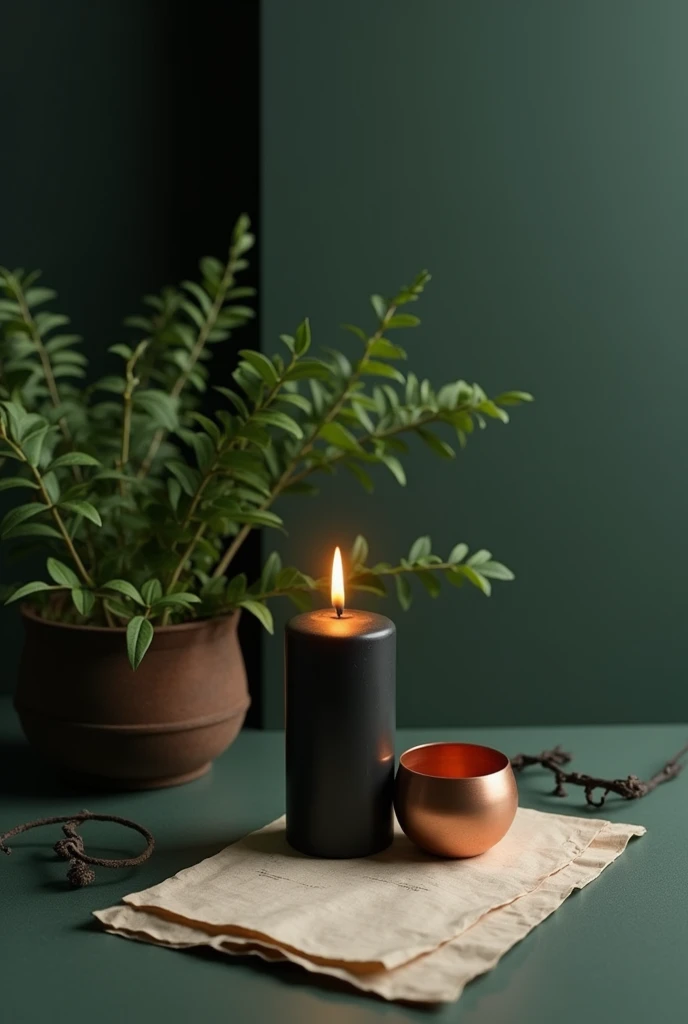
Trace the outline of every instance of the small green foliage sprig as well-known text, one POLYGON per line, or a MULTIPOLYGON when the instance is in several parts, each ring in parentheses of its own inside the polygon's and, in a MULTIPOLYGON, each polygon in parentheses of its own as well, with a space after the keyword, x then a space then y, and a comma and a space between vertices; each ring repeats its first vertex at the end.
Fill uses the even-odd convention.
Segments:
MULTIPOLYGON (((392 333, 417 327, 421 321, 404 308, 417 301, 430 278, 426 271, 391 298, 373 295, 373 330, 345 324, 359 348, 353 358, 330 348, 314 354, 309 320, 280 337, 281 351, 271 354, 244 348, 230 382, 214 383, 208 366, 214 348, 251 320, 253 289, 236 283, 254 241, 246 216, 238 220, 225 261, 207 257, 200 261, 200 279, 145 297, 146 313, 124 321, 133 338, 110 347, 120 370, 87 384, 87 361, 65 315, 44 310, 56 293, 37 285, 38 274, 0 268, 0 491, 29 492, 28 500, 9 509, 0 523, 0 538, 17 558, 38 549, 46 553, 46 578, 8 587, 7 602, 30 600, 47 619, 124 628, 130 662, 135 669, 149 648, 156 627, 247 610, 272 632, 271 600, 284 596, 304 611, 329 583, 282 564, 277 552, 269 556, 257 581, 230 571, 237 552, 252 529, 284 529, 274 505, 283 495, 317 495, 319 478, 344 468, 369 492, 379 467, 405 486, 404 460, 411 435, 419 438, 433 454, 450 461, 490 419, 508 422, 507 407, 531 401, 528 393, 509 390, 490 399, 479 385, 456 379, 435 390, 429 382, 401 369, 408 355, 392 333)), ((457 587, 467 581, 489 596, 492 580, 511 580, 512 572, 482 549, 470 555, 465 544, 457 544, 445 559, 433 553, 429 537, 418 538, 400 564, 369 563, 367 542, 358 536, 348 561, 348 588, 382 596, 392 587, 403 609, 410 606, 414 579, 432 596, 438 596, 441 578, 457 587)))

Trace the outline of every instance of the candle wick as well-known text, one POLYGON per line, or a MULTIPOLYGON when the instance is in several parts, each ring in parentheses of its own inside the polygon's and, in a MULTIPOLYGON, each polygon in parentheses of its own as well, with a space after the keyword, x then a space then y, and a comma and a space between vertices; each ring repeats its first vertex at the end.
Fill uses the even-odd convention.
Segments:
POLYGON ((343 611, 343 607, 336 604, 335 608, 337 615, 338 618, 341 618, 343 611))

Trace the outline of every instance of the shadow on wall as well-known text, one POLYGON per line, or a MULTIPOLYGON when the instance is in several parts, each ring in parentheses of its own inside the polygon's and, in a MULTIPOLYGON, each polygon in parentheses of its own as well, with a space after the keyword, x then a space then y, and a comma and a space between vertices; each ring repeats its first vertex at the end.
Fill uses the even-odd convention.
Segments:
MULTIPOLYGON (((0 163, 0 192, 13 197, 3 210, 0 263, 43 268, 45 282, 60 292, 56 307, 70 315, 74 331, 83 335, 93 374, 104 372, 107 346, 122 339, 121 320, 139 309, 141 295, 193 275, 199 256, 224 253, 235 218, 245 209, 256 219, 258 203, 258 141, 259 5, 252 2, 230 4, 211 0, 198 16, 176 17, 157 4, 99 4, 78 0, 58 8, 48 0, 37 0, 3 11, 3 34, 13 41, 2 60, 0 84, 4 98, 3 142, 6 152, 22 153, 22 159, 0 163), (232 80, 227 75, 227 42, 231 40, 232 80), (233 93, 241 91, 241 102, 232 102, 233 93), (200 160, 198 139, 206 140, 200 160)), ((17 611, 0 611, 1 690, 13 687, 20 640, 17 611)), ((249 677, 258 684, 260 673, 259 624, 244 626, 249 677)), ((228 376, 236 361, 232 341, 213 353, 220 374, 228 376)), ((241 553, 253 575, 260 554, 257 538, 241 553)), ((17 571, 0 550, 0 583, 13 582, 17 571)), ((257 345, 256 324, 242 335, 242 344, 257 345)), ((260 717, 260 689, 253 692, 253 720, 260 717)), ((248 276, 248 283, 257 285, 257 263, 248 276)))

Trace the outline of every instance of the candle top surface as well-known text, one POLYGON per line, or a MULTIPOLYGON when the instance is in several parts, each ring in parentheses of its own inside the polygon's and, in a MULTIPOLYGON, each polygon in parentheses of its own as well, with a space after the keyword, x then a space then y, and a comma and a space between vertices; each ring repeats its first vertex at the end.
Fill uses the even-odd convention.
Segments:
POLYGON ((303 613, 292 618, 288 624, 288 629, 307 635, 337 639, 355 639, 359 638, 372 639, 394 635, 395 626, 392 620, 385 616, 377 613, 345 608, 340 618, 334 608, 326 608, 303 613))

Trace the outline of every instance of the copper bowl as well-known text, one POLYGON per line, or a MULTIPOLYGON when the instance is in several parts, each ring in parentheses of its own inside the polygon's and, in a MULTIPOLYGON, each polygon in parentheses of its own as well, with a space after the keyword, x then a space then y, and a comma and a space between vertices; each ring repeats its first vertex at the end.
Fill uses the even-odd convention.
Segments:
POLYGON ((502 839, 513 822, 518 804, 518 792, 510 762, 506 755, 490 747, 467 743, 439 742, 413 747, 402 754, 395 782, 395 810, 402 829, 411 840, 426 851, 440 856, 456 858, 471 857, 484 853, 502 839))

